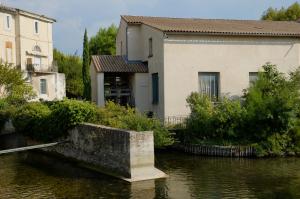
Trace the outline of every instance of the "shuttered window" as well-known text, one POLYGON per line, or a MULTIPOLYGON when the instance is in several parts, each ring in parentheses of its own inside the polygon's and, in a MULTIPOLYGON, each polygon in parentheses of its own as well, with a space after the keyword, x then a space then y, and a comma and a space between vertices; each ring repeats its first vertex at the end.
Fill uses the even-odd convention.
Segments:
POLYGON ((154 73, 153 75, 152 73, 152 103, 154 104, 158 104, 159 100, 159 80, 158 73, 154 73))
POLYGON ((209 96, 212 100, 217 99, 218 99, 219 95, 219 73, 207 72, 202 72, 200 73, 199 74, 199 92, 202 94, 209 96))
POLYGON ((40 79, 40 94, 47 94, 47 80, 45 79, 40 79))
POLYGON ((6 62, 8 63, 12 63, 13 61, 12 57, 13 58, 12 52, 13 54, 12 49, 12 42, 8 41, 5 43, 6 50, 5 54, 6 53, 5 57, 6 55, 6 62))

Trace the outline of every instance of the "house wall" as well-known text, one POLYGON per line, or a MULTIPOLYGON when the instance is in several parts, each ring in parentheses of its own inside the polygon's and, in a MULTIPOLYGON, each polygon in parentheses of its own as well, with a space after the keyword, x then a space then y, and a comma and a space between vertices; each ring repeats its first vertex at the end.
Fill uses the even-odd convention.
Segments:
POLYGON ((94 66, 93 61, 90 65, 90 69, 91 85, 91 98, 92 102, 97 103, 97 93, 98 95, 97 90, 97 73, 94 66))
POLYGON ((149 87, 149 80, 148 76, 150 76, 146 73, 135 73, 134 76, 132 84, 133 86, 133 94, 136 108, 141 112, 143 113, 149 111, 150 109, 149 87))
POLYGON ((34 76, 32 76, 32 81, 31 81, 33 88, 37 95, 37 99, 49 100, 53 100, 56 99, 56 74, 37 74, 34 76), (41 94, 40 91, 40 80, 42 79, 46 79, 47 85, 47 94, 41 94))
POLYGON ((34 54, 38 54, 41 55, 42 61, 42 67, 48 67, 52 65, 53 57, 53 52, 52 29, 52 23, 35 18, 31 18, 26 16, 20 15, 18 15, 19 19, 19 21, 20 31, 18 36, 20 41, 20 49, 18 49, 20 52, 20 60, 19 60, 21 67, 22 70, 26 70, 26 64, 27 58, 33 58, 33 55, 29 55, 27 52, 34 54), (34 31, 34 25, 35 21, 38 21, 39 25, 39 32, 37 35, 34 31), (37 53, 33 51, 33 47, 37 45, 40 47, 42 52, 41 53, 37 53))
POLYGON ((163 118, 164 114, 164 99, 164 89, 165 91, 164 80, 165 71, 164 68, 164 44, 163 42, 164 36, 162 32, 150 27, 145 25, 141 25, 141 45, 140 43, 141 48, 140 52, 142 52, 142 61, 148 61, 148 71, 149 69, 148 78, 149 83, 148 92, 150 106, 149 111, 153 111, 155 116, 159 118, 163 118), (152 74, 154 73, 158 73, 159 79, 159 100, 158 104, 153 104, 152 101, 152 74), (149 58, 149 38, 152 38, 153 45, 153 56, 149 58))
POLYGON ((126 37, 127 33, 127 23, 122 19, 121 19, 116 40, 116 55, 126 55, 127 51, 126 52, 127 35, 126 37))
MULTIPOLYGON (((156 117, 163 118, 164 114, 164 66, 163 68, 164 60, 164 55, 163 47, 164 49, 163 38, 164 36, 162 32, 158 30, 145 25, 128 25, 122 18, 121 20, 119 30, 116 42, 117 50, 117 55, 120 55, 120 42, 122 41, 124 49, 126 46, 126 42, 128 42, 128 52, 127 56, 129 61, 141 61, 148 62, 149 73, 145 76, 144 74, 145 82, 148 81, 147 93, 148 99, 142 106, 144 111, 153 111, 156 117), (159 73, 159 104, 152 104, 152 73, 159 73), (153 56, 149 58, 149 38, 152 38, 153 44, 153 56)), ((140 97, 135 96, 136 99, 140 97)), ((124 50, 121 51, 124 52, 124 50)))
POLYGON ((6 43, 7 42, 11 42, 12 44, 12 55, 11 53, 12 61, 9 63, 12 63, 14 65, 16 65, 17 60, 16 59, 16 37, 15 39, 16 31, 16 17, 12 14, 8 12, 0 12, 0 57, 1 61, 5 62, 9 61, 7 60, 6 43), (6 29, 5 26, 5 20, 7 15, 9 15, 11 18, 11 25, 10 29, 6 29))
POLYGON ((287 73, 293 70, 299 66, 299 46, 300 40, 288 38, 241 37, 201 36, 189 36, 169 35, 164 44, 164 67, 165 73, 164 80, 165 88, 164 92, 165 98, 165 110, 164 117, 183 115, 187 115, 189 112, 186 101, 187 96, 193 92, 199 92, 198 72, 220 72, 220 95, 240 96, 243 90, 249 86, 249 72, 256 72, 261 69, 261 66, 268 62, 276 64, 281 72, 287 73))

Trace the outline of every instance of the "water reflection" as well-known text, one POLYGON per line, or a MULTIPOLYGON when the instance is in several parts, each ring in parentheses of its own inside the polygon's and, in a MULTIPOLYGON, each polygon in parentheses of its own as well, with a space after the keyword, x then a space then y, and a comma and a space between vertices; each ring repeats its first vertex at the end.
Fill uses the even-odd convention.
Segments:
POLYGON ((268 159, 264 160, 250 159, 210 158, 168 152, 166 153, 160 153, 156 155, 156 163, 158 167, 169 175, 169 178, 130 184, 126 182, 90 171, 81 168, 76 164, 35 152, 25 152, 16 154, 0 156, 0 198, 141 198, 145 199, 152 198, 182 198, 186 199, 191 198, 300 198, 300 159, 295 158, 279 159, 268 159))

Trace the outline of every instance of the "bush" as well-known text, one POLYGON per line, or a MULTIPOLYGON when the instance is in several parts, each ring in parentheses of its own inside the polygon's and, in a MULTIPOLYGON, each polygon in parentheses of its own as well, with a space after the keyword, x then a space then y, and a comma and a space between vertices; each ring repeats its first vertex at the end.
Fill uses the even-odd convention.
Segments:
POLYGON ((253 143, 259 155, 278 155, 300 153, 300 68, 293 72, 287 77, 278 71, 275 65, 267 64, 263 67, 263 72, 259 72, 259 77, 257 81, 244 91, 242 103, 238 101, 233 101, 226 98, 221 99, 219 103, 214 106, 207 96, 203 96, 194 92, 186 99, 191 110, 191 114, 187 121, 187 133, 188 141, 192 142, 196 139, 201 139, 196 142, 208 142, 212 140, 215 142, 222 141, 245 143, 253 143))
POLYGON ((190 141, 195 138, 200 139, 222 139, 233 140, 239 137, 243 133, 242 129, 243 119, 245 113, 245 109, 241 106, 240 101, 235 100, 231 100, 224 98, 215 105, 213 104, 207 96, 196 93, 192 93, 187 99, 187 101, 191 110, 191 114, 187 121, 187 131, 190 137, 189 138, 190 141))
POLYGON ((78 124, 91 121, 95 119, 96 111, 96 107, 91 103, 73 100, 64 100, 56 102, 48 103, 41 103, 39 102, 29 103, 22 106, 17 110, 13 117, 13 123, 17 131, 34 139, 42 141, 51 141, 61 137, 65 136, 68 130, 72 128, 78 124))
POLYGON ((32 138, 35 138, 39 140, 44 138, 44 136, 47 136, 47 132, 49 123, 49 119, 51 114, 51 110, 45 105, 41 103, 37 102, 33 102, 35 103, 29 103, 22 106, 18 109, 17 110, 13 117, 13 124, 15 127, 17 132, 21 133, 28 136, 32 138))
POLYGON ((128 130, 143 131, 154 131, 154 137, 155 147, 159 148, 173 144, 173 140, 170 135, 169 132, 163 125, 160 121, 156 119, 148 118, 144 115, 140 113, 136 112, 136 110, 132 108, 128 107, 124 107, 119 105, 112 102, 108 102, 104 108, 99 108, 96 119, 97 118, 95 122, 99 124, 128 130))

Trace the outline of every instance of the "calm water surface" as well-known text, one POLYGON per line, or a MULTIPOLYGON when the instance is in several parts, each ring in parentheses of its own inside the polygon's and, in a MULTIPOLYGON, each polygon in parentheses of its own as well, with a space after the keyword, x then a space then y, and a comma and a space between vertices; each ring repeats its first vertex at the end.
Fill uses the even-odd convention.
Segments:
MULTIPOLYGON (((275 198, 281 199, 288 198, 300 198, 300 158, 264 159, 246 159, 214 158, 194 156, 180 153, 170 152, 160 152, 156 154, 156 166, 169 175, 169 178, 130 184, 117 179, 96 173, 80 168, 78 165, 37 152, 23 152, 14 154, 0 156, 0 199, 21 198, 35 199, 44 198, 50 199, 55 198, 118 198, 126 199, 129 198, 140 198, 144 199, 153 198, 175 198, 182 199, 197 198, 201 199, 214 198, 275 198)), ((11 148, 12 144, 22 146, 22 139, 17 139, 9 136, 4 139, 0 139, 0 148, 7 148, 7 143, 11 148)))

